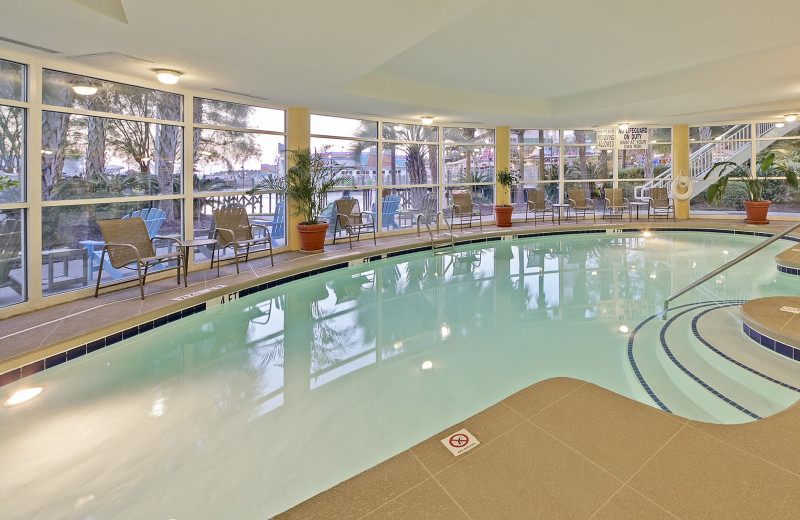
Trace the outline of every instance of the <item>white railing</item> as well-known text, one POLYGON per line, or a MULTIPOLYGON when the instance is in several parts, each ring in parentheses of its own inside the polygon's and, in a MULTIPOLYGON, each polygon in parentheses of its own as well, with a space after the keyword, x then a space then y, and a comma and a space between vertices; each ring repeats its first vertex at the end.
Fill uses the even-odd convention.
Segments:
MULTIPOLYGON (((689 165, 690 177, 694 179, 702 178, 717 162, 726 161, 751 145, 750 128, 749 124, 736 125, 710 143, 704 145, 690 155, 689 165)), ((648 198, 649 190, 654 187, 665 187, 672 177, 672 168, 669 168, 641 186, 634 187, 634 196, 638 199, 648 198)), ((757 123, 756 137, 762 137, 775 128, 775 123, 757 123)))

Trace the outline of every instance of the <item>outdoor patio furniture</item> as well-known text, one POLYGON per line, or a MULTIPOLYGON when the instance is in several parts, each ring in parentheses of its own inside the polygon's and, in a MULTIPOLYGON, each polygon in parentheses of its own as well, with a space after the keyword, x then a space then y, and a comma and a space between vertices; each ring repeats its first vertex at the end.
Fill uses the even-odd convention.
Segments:
POLYGON ((591 212, 593 216, 593 221, 596 222, 596 217, 594 204, 592 200, 586 198, 585 191, 582 189, 569 189, 568 194, 570 209, 575 215, 576 223, 579 213, 585 220, 587 212, 591 212))
MULTIPOLYGON (((170 237, 150 236, 144 220, 140 217, 96 221, 100 228, 105 242, 102 249, 96 285, 95 298, 99 293, 102 273, 106 260, 116 271, 122 268, 137 269, 141 298, 145 298, 144 287, 149 269, 160 265, 162 269, 177 269, 177 283, 180 284, 180 276, 185 260, 180 248, 180 243, 177 239, 170 237), (175 242, 178 250, 174 252, 155 254, 155 240, 166 240, 175 242), (163 268, 164 264, 175 260, 176 266, 163 268)), ((107 287, 127 282, 127 280, 113 282, 104 286, 107 287)), ((184 275, 184 286, 188 285, 184 275)))
POLYGON ((452 215, 453 225, 456 225, 456 219, 458 219, 458 224, 462 230, 466 223, 471 227, 473 221, 477 220, 482 230, 481 208, 479 203, 473 203, 470 191, 461 191, 459 192, 453 192, 453 200, 452 215))
POLYGON ((215 225, 214 238, 219 241, 219 246, 212 251, 211 269, 213 269, 215 252, 217 257, 217 272, 219 277, 219 264, 221 260, 219 250, 232 245, 237 273, 239 275, 239 259, 243 256, 246 263, 249 258, 249 252, 252 247, 261 245, 268 247, 271 263, 274 267, 274 260, 271 235, 266 226, 251 223, 244 207, 237 206, 213 210, 215 225), (240 254, 240 249, 244 249, 244 255, 240 254), (253 232, 258 228, 261 232, 253 232))
POLYGON ((528 222, 529 214, 533 213, 534 226, 535 224, 540 215, 543 222, 548 213, 551 217, 551 222, 554 222, 554 210, 552 203, 545 198, 545 191, 540 189, 526 189, 525 192, 527 196, 525 222, 528 222))
MULTIPOLYGON (((166 219, 166 213, 162 210, 158 208, 142 208, 144 209, 134 211, 122 217, 122 219, 126 219, 139 217, 143 219, 148 232, 149 237, 152 238, 157 235, 166 219)), ((99 270, 100 266, 101 249, 105 242, 92 240, 79 241, 79 245, 86 248, 89 261, 89 280, 92 280, 94 272, 99 270)), ((102 267, 113 279, 118 280, 123 277, 123 273, 115 268, 108 262, 102 267)))
POLYGON ((352 237, 355 236, 359 239, 361 234, 365 234, 372 233, 374 244, 377 245, 376 238, 375 215, 370 212, 362 212, 357 199, 340 199, 335 201, 336 219, 336 229, 333 235, 334 245, 339 231, 343 231, 347 234, 352 250, 352 237))
POLYGON ((671 211, 672 215, 672 218, 675 219, 674 206, 669 196, 669 190, 666 188, 650 188, 650 210, 654 218, 658 216, 662 216, 668 219, 671 211))
MULTIPOLYGON (((400 225, 396 221, 397 214, 399 213, 399 207, 402 199, 397 195, 390 195, 382 199, 381 222, 382 228, 400 229, 400 225)), ((373 203, 372 208, 373 213, 377 214, 377 203, 373 203)))
POLYGON ((15 291, 17 294, 22 295, 22 286, 20 282, 11 276, 11 271, 21 263, 21 250, 22 244, 20 226, 20 221, 15 219, 7 219, 2 222, 2 232, 0 232, 0 289, 7 287, 15 291))
POLYGON ((607 218, 612 219, 618 215, 621 219, 624 215, 625 211, 627 211, 629 215, 629 220, 631 220, 631 209, 629 200, 623 197, 622 188, 609 188, 605 190, 605 206, 603 212, 603 219, 607 218))

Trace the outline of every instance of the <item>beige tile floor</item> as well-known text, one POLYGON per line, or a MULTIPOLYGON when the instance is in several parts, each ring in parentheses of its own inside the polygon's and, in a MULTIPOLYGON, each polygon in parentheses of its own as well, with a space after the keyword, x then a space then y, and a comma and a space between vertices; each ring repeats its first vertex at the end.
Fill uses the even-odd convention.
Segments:
MULTIPOLYGON (((596 519, 659 518, 800 518, 800 451, 795 447, 800 430, 800 406, 757 422, 733 426, 713 425, 684 420, 581 381, 559 378, 537 383, 396 456, 279 515, 278 519, 442 519, 591 518, 596 519), (440 438, 466 427, 482 444, 456 458, 441 445, 440 438)), ((414 234, 381 238, 376 248, 371 241, 362 241, 351 251, 347 245, 328 246, 322 255, 278 254, 274 269, 263 259, 253 260, 236 276, 234 266, 224 266, 221 277, 206 269, 190 273, 190 288, 176 287, 172 278, 147 285, 148 298, 142 302, 135 287, 4 319, 0 333, 0 373, 169 312, 248 286, 256 277, 261 281, 318 266, 427 243, 414 234), (172 301, 174 297, 219 284, 226 288, 181 302, 172 301)), ((781 221, 765 226, 751 226, 732 221, 692 219, 686 222, 638 222, 638 226, 722 227, 773 232, 789 224, 781 221)), ((551 227, 516 224, 509 230, 486 225, 484 234, 527 233, 551 227)), ((466 238, 481 235, 477 229, 459 233, 466 238)))

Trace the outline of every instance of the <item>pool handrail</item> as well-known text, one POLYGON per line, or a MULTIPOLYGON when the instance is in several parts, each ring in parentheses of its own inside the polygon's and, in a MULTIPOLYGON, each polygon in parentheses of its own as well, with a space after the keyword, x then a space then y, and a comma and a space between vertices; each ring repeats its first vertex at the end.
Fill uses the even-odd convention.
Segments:
POLYGON ((711 272, 674 293, 665 299, 663 307, 662 320, 666 320, 668 311, 669 302, 698 286, 752 255, 800 227, 800 222, 792 225, 780 232, 774 235, 728 262, 711 272))
MULTIPOLYGON (((435 219, 436 221, 437 233, 440 229, 439 222, 440 224, 439 218, 440 214, 447 228, 448 232, 445 236, 449 236, 450 240, 450 248, 453 253, 454 251, 454 236, 451 228, 443 212, 441 210, 436 213, 435 219)), ((434 236, 429 223, 426 218, 425 224, 431 240, 432 253, 436 254, 436 249, 434 236)), ((417 217, 417 237, 420 237, 421 228, 420 224, 423 214, 419 214, 417 217)))

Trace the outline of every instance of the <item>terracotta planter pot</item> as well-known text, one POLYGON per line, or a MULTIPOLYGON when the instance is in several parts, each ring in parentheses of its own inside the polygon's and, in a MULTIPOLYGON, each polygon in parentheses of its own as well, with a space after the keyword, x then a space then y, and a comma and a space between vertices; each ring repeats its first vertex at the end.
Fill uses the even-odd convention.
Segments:
POLYGON ((767 217, 768 210, 771 203, 770 201, 744 201, 747 219, 743 222, 751 224, 768 224, 769 220, 765 217, 767 217))
POLYGON ((301 246, 301 252, 308 253, 320 252, 324 250, 324 245, 328 227, 328 223, 322 223, 318 224, 298 224, 297 228, 300 234, 301 246))
POLYGON ((499 227, 512 227, 511 218, 514 208, 513 206, 495 206, 494 209, 496 220, 496 225, 499 227))

